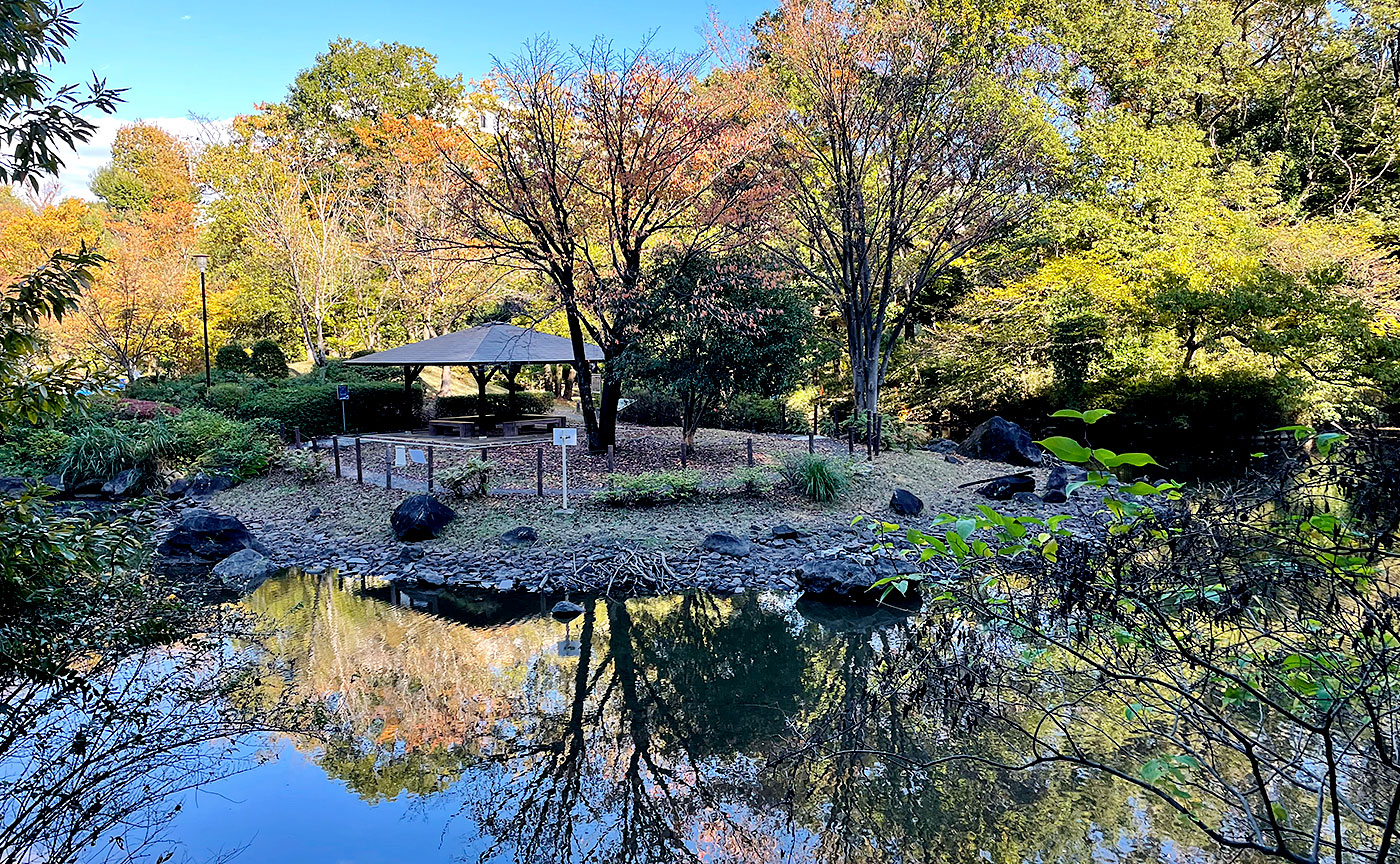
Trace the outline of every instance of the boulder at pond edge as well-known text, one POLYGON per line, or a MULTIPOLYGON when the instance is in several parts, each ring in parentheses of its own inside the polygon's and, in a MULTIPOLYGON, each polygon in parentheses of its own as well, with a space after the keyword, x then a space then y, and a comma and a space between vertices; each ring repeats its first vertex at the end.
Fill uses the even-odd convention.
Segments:
POLYGON ((959 448, 957 452, 966 457, 1032 467, 1042 464, 1042 450, 1022 427, 999 416, 995 416, 977 426, 959 448))
POLYGON ((449 507, 431 495, 419 494, 408 498, 398 505, 391 516, 391 527, 399 540, 408 542, 435 538, 448 523, 455 519, 457 514, 449 507))

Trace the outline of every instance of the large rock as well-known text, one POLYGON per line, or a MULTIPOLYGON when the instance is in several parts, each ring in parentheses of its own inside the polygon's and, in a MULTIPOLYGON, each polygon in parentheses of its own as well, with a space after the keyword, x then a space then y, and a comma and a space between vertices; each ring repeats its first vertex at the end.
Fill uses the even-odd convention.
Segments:
POLYGON ((516 547, 533 543, 538 540, 538 532, 531 526, 519 526, 503 533, 500 539, 503 546, 510 547, 516 547))
POLYGON ((421 494, 406 498, 394 511, 391 517, 391 527, 400 541, 414 541, 434 538, 449 523, 455 519, 457 514, 449 507, 431 495, 421 494))
POLYGON ((1011 500, 1018 493, 1033 493, 1035 488, 1035 481, 1033 477, 1027 476, 1005 476, 996 478, 977 490, 978 494, 993 500, 1011 500))
POLYGON ((28 491, 37 484, 31 479, 23 477, 0 477, 0 496, 9 497, 17 497, 28 491))
POLYGON ((839 557, 804 562, 797 579, 804 598, 824 602, 873 604, 881 602, 903 607, 920 605, 918 582, 911 582, 905 595, 900 595, 896 590, 886 594, 884 586, 876 588, 872 587, 879 580, 901 573, 913 573, 915 568, 903 562, 894 563, 882 561, 872 568, 849 558, 839 557))
POLYGON ((890 500, 890 509, 900 515, 914 517, 918 516, 923 512, 924 503, 916 494, 904 489, 895 489, 890 500))
POLYGON ((236 481, 231 477, 221 474, 208 474, 201 472, 190 479, 185 490, 186 495, 193 498, 207 498, 218 492, 224 491, 236 485, 236 481))
POLYGON ((141 473, 135 469, 127 469, 120 472, 104 483, 101 489, 102 493, 112 498, 122 498, 137 493, 141 484, 141 473))
POLYGON ((237 518, 203 509, 190 509, 183 513, 174 527, 157 547, 157 565, 165 569, 183 571, 206 571, 236 552, 246 549, 251 549, 266 555, 267 551, 237 518))
POLYGON ((794 540, 800 538, 800 532, 795 528, 785 523, 772 527, 771 532, 772 539, 783 540, 794 540))
POLYGON ((939 438, 933 440, 926 445, 927 450, 937 453, 950 453, 956 451, 959 446, 957 442, 951 439, 945 438, 939 438))
POLYGON ((212 574, 228 591, 238 594, 247 594, 257 589, 265 580, 279 569, 269 558, 253 548, 245 548, 226 557, 214 566, 212 574))
POLYGON ((751 551, 751 545, 750 541, 727 532, 713 532, 706 537, 702 543, 702 548, 707 551, 735 557, 747 557, 751 551))
POLYGON ((975 428, 959 448, 957 452, 964 456, 979 459, 1033 467, 1042 464, 1042 450, 1022 427, 999 416, 994 416, 975 428))

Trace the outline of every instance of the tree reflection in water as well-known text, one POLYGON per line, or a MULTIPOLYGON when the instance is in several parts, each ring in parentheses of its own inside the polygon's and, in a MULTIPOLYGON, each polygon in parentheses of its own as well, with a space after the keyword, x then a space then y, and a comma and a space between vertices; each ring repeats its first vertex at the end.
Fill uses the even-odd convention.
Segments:
POLYGON ((470 605, 473 627, 336 589, 329 581, 291 576, 267 585, 249 603, 280 623, 269 661, 283 673, 268 679, 327 710, 324 734, 296 739, 332 775, 372 802, 407 794, 425 802, 453 801, 458 823, 484 839, 463 856, 479 861, 921 861, 1082 861, 1107 855, 1121 861, 1211 857, 1172 843, 1167 820, 1123 787, 1061 768, 1013 775, 966 763, 918 772, 909 763, 954 744, 996 756, 1002 746, 981 723, 979 656, 1015 646, 980 643, 954 623, 931 616, 865 618, 776 596, 717 597, 701 594, 622 601, 591 600, 574 623, 577 651, 559 651, 564 627, 541 614, 521 619, 517 610, 498 609, 511 623, 482 627, 483 606, 470 605))

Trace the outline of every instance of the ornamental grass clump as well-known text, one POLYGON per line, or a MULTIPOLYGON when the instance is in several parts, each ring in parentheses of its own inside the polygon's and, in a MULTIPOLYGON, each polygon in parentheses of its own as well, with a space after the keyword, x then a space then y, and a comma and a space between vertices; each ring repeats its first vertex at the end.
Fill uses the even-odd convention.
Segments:
POLYGON ((827 503, 843 495, 852 482, 853 470, 850 461, 842 458, 812 454, 795 454, 784 459, 781 472, 786 481, 800 493, 819 503, 827 503))

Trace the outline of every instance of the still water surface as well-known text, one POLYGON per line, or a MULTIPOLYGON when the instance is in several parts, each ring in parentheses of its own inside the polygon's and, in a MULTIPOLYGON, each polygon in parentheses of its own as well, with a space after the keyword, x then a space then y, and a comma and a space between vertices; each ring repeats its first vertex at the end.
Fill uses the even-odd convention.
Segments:
POLYGON ((741 861, 746 862, 1203 862, 1216 860, 1189 831, 1120 786, 1065 770, 1004 774, 966 762, 924 773, 878 755, 832 756, 838 750, 891 750, 912 756, 955 739, 967 750, 997 753, 971 718, 912 712, 881 698, 881 676, 899 673, 890 656, 919 648, 918 619, 807 604, 787 595, 686 595, 617 601, 584 601, 586 613, 566 627, 543 613, 538 599, 462 598, 381 590, 365 594, 336 580, 293 573, 270 581, 243 602, 271 623, 266 674, 251 684, 317 706, 316 734, 261 736, 244 742, 245 769, 190 793, 166 833, 178 860, 370 864, 381 862, 741 861))

